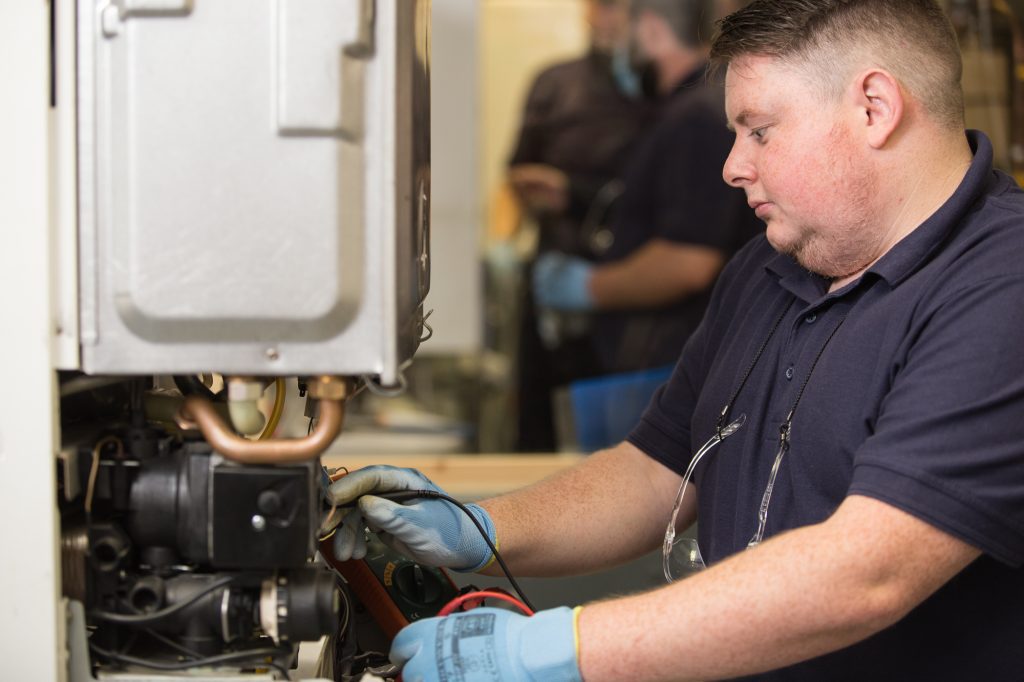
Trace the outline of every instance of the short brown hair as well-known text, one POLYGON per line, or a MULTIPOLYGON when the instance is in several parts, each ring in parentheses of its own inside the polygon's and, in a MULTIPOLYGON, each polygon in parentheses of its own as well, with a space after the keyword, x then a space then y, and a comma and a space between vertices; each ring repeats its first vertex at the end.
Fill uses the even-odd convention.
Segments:
POLYGON ((949 19, 935 0, 755 0, 746 7, 721 20, 712 47, 711 60, 719 68, 742 56, 767 56, 799 66, 815 75, 826 96, 838 97, 853 69, 860 67, 865 60, 891 72, 924 107, 934 120, 952 129, 964 127, 964 108, 961 82, 962 62, 956 35, 949 19))

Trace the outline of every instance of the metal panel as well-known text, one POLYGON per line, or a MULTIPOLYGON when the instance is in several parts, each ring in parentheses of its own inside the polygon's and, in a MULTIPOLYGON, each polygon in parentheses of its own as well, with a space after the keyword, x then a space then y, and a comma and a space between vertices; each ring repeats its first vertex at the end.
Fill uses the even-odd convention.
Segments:
MULTIPOLYGON (((82 0, 80 11, 80 156, 83 367, 89 372, 122 373, 217 371, 248 374, 371 373, 393 380, 399 363, 415 348, 420 291, 400 291, 395 254, 413 247, 424 221, 405 219, 412 197, 404 187, 412 160, 413 129, 430 130, 418 121, 396 120, 396 89, 415 64, 401 56, 400 27, 413 24, 425 2, 354 0, 134 0, 128 3, 82 0)), ((412 98, 429 96, 421 87, 412 98)))
POLYGON ((341 2, 334 0, 279 0, 277 121, 280 130, 285 133, 318 135, 338 135, 357 142, 364 134, 363 111, 365 84, 365 62, 373 53, 373 4, 361 4, 355 1, 341 2), (339 43, 343 46, 340 54, 337 49, 339 43))

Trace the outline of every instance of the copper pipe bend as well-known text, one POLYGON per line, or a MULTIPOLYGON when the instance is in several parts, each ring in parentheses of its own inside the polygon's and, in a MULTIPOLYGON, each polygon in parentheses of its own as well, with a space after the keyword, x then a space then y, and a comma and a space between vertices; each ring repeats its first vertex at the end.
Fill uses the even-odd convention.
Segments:
POLYGON ((321 400, 319 421, 314 431, 304 438, 281 440, 250 440, 236 435, 224 422, 207 399, 191 395, 185 401, 180 411, 180 417, 185 427, 198 426, 204 437, 215 451, 230 460, 247 464, 283 464, 307 461, 316 458, 325 451, 340 433, 344 416, 344 400, 321 400))

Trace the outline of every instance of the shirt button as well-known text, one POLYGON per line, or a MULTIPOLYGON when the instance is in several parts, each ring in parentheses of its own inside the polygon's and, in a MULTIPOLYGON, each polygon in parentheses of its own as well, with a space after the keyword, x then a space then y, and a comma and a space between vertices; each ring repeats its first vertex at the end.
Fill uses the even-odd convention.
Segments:
POLYGON ((792 365, 785 370, 785 375, 787 379, 788 380, 792 380, 793 377, 795 373, 792 365))
POLYGON ((809 324, 813 324, 816 320, 817 319, 817 315, 815 313, 811 313, 805 317, 805 323, 809 324))

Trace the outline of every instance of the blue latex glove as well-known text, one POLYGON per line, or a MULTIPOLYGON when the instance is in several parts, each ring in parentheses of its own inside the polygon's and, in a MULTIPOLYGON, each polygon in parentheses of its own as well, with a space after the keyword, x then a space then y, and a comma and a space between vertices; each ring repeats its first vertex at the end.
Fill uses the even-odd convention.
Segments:
POLYGON ((446 617, 420 620, 404 628, 393 641, 389 660, 402 667, 402 679, 406 682, 446 679, 468 682, 582 682, 578 661, 576 620, 579 609, 562 607, 539 612, 530 618, 504 609, 480 608, 446 617))
POLYGON ((540 307, 569 311, 584 311, 594 309, 595 303, 589 289, 589 283, 594 266, 583 259, 558 253, 548 252, 538 257, 533 270, 533 291, 536 304, 540 307))
MULTIPOLYGON (((409 490, 431 490, 444 492, 416 470, 381 465, 367 467, 348 474, 331 485, 327 496, 333 504, 343 504, 358 499, 358 507, 347 510, 334 536, 334 553, 337 560, 360 559, 367 553, 363 526, 369 526, 384 543, 396 551, 424 565, 444 567, 470 572, 482 569, 491 562, 493 555, 476 526, 462 510, 447 501, 434 499, 414 500, 399 504, 373 494, 409 490)), ((491 541, 496 543, 495 527, 488 513, 476 503, 465 505, 485 529, 491 541)))

